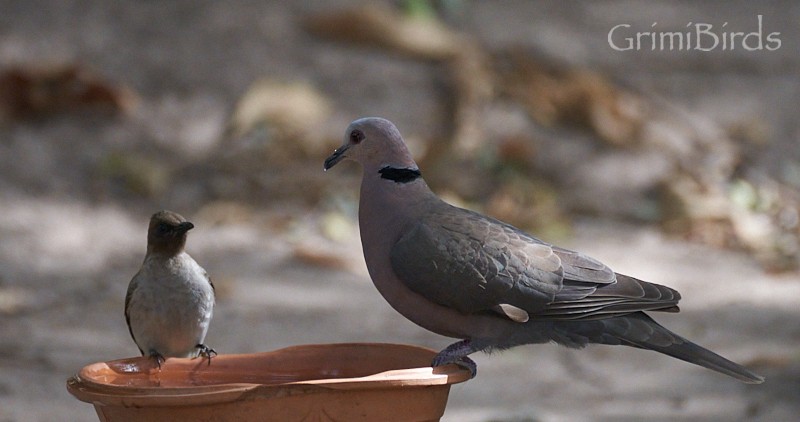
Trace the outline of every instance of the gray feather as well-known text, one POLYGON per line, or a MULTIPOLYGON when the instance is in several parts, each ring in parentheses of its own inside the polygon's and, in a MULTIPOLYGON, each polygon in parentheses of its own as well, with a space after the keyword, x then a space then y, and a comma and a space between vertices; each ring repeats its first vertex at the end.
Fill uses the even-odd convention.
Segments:
POLYGON ((531 318, 548 320, 605 318, 645 310, 674 309, 680 297, 675 290, 615 273, 599 261, 583 254, 548 244, 509 225, 479 214, 451 206, 442 202, 408 230, 391 249, 391 265, 398 277, 412 290, 439 304, 454 308, 466 314, 495 309, 503 303, 525 310, 531 318))

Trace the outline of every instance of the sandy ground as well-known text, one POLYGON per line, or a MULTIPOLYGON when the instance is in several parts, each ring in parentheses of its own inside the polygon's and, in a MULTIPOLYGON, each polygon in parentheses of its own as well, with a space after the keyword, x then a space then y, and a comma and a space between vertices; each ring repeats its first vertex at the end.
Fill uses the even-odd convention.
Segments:
MULTIPOLYGON (((440 128, 432 65, 316 40, 297 28, 296 19, 311 11, 334 9, 358 2, 173 2, 169 4, 77 1, 0 1, 0 64, 80 61, 131 87, 140 95, 140 107, 131 119, 114 119, 74 116, 5 125, 0 132, 0 421, 97 420, 92 408, 67 394, 64 380, 88 363, 136 355, 122 312, 125 290, 144 253, 146 220, 155 209, 173 208, 196 222, 187 249, 215 278, 220 294, 207 342, 222 353, 255 352, 308 343, 394 341, 442 349, 450 340, 423 331, 394 312, 372 287, 364 266, 351 201, 343 205, 345 222, 334 241, 320 234, 327 211, 255 197, 245 217, 220 219, 199 210, 213 201, 183 173, 164 194, 147 197, 123 194, 96 181, 96 163, 112 151, 160 151, 189 165, 208 162, 232 105, 252 81, 263 76, 311 81, 337 103, 329 131, 334 140, 353 117, 383 114, 416 134, 440 128)), ((683 295, 681 314, 656 316, 664 325, 768 377, 766 383, 754 387, 651 352, 598 346, 576 351, 549 345, 520 347, 500 354, 475 356, 481 371, 477 379, 453 387, 444 421, 544 421, 793 420, 800 411, 800 286, 796 274, 766 275, 749 256, 669 239, 654 228, 593 218, 579 219, 574 237, 564 244, 601 259, 620 272, 677 288, 683 295)), ((755 114, 769 123, 777 145, 759 156, 766 171, 780 173, 782 161, 797 156, 798 125, 793 105, 800 92, 797 23, 800 7, 792 2, 767 3, 757 7, 747 2, 728 3, 724 12, 692 3, 604 1, 576 6, 521 2, 500 7, 470 1, 458 25, 486 43, 524 42, 564 60, 602 69, 625 83, 668 96, 723 123, 755 114), (768 26, 784 33, 784 47, 773 54, 719 54, 707 59, 643 54, 624 56, 603 49, 607 28, 621 22, 715 20, 722 12, 735 25, 749 26, 763 12, 768 26)), ((331 196, 353 199, 358 188, 350 170, 329 176, 331 196)))

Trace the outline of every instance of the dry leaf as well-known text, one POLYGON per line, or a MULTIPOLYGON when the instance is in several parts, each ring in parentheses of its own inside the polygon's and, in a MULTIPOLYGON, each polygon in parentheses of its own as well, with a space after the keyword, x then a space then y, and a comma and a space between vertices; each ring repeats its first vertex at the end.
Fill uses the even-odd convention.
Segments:
POLYGON ((300 263, 322 268, 340 270, 345 270, 349 267, 347 261, 340 256, 325 251, 309 248, 308 246, 300 245, 296 245, 292 252, 292 258, 300 263))
POLYGON ((0 73, 0 116, 9 119, 34 118, 59 113, 72 112, 82 109, 88 109, 116 113, 130 112, 137 102, 137 96, 127 87, 114 85, 85 67, 75 64, 47 66, 21 66, 9 68, 0 73))
POLYGON ((311 16, 305 20, 304 25, 309 32, 318 36, 338 41, 385 48, 414 57, 435 60, 444 60, 459 54, 463 45, 462 36, 443 25, 436 20, 410 17, 398 11, 379 4, 370 4, 354 9, 311 16))

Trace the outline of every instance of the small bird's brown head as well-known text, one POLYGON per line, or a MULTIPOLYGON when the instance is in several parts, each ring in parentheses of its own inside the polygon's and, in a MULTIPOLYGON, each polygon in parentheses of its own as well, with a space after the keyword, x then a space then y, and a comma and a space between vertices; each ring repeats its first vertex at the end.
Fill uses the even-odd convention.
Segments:
POLYGON ((400 133, 393 123, 386 119, 374 117, 368 117, 353 121, 346 130, 342 146, 336 149, 334 153, 325 160, 324 169, 328 170, 342 160, 349 159, 358 162, 368 171, 380 169, 386 167, 408 169, 417 167, 400 133))
POLYGON ((187 232, 195 226, 182 216, 171 211, 163 210, 152 215, 150 221, 148 231, 148 254, 162 254, 168 256, 174 256, 183 251, 186 243, 187 232))

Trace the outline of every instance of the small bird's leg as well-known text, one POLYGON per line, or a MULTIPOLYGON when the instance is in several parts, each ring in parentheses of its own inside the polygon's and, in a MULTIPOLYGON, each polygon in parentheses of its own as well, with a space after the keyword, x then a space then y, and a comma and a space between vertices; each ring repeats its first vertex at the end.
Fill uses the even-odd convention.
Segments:
POLYGON ((158 352, 154 350, 150 350, 149 355, 150 358, 154 360, 157 365, 158 369, 161 370, 161 366, 165 361, 165 357, 161 354, 158 352))
POLYGON ((477 364, 471 359, 467 355, 477 351, 472 345, 470 339, 466 339, 452 344, 441 351, 434 357, 432 364, 435 367, 453 363, 469 370, 471 374, 471 378, 474 378, 477 374, 477 364))
POLYGON ((198 356, 204 358, 208 358, 208 365, 210 365, 212 357, 219 355, 214 349, 209 347, 204 344, 200 343, 195 346, 198 350, 198 356))

